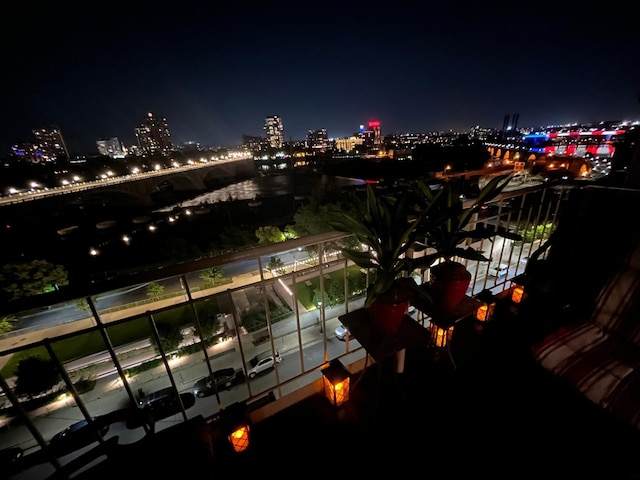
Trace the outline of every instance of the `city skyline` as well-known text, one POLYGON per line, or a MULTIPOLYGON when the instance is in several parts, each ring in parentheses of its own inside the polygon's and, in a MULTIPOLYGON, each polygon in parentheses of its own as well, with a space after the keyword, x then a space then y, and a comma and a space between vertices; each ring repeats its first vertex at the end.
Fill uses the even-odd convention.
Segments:
POLYGON ((19 21, 4 31, 3 54, 11 73, 3 93, 3 114, 0 120, 0 157, 15 143, 32 140, 31 130, 55 125, 61 130, 71 154, 96 153, 98 139, 116 137, 127 146, 135 144, 135 128, 149 111, 167 118, 174 145, 193 141, 206 146, 237 146, 244 135, 261 136, 265 118, 277 114, 283 121, 285 141, 304 139, 308 131, 325 128, 330 138, 349 137, 370 120, 380 120, 382 134, 437 131, 465 131, 474 126, 501 129, 505 115, 519 114, 519 127, 639 119, 640 64, 637 60, 640 47, 631 16, 622 11, 600 11, 556 5, 552 11, 515 6, 508 11, 457 2, 452 6, 428 6, 405 2, 367 2, 366 7, 356 2, 328 3, 311 11, 289 1, 272 4, 220 2, 206 7, 190 1, 175 4, 169 0, 150 9, 115 3, 97 15, 68 7, 45 5, 28 14, 31 31, 50 31, 50 35, 25 36, 19 21))

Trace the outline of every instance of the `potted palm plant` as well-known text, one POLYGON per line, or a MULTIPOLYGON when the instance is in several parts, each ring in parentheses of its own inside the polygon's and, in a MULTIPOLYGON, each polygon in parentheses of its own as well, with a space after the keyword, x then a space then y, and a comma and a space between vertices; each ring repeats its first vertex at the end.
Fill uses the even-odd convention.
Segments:
POLYGON ((342 248, 342 253, 360 267, 368 270, 373 277, 367 288, 365 304, 373 321, 384 330, 396 332, 409 308, 410 293, 418 291, 416 283, 409 274, 415 270, 413 260, 406 255, 408 250, 413 247, 424 215, 412 218, 413 209, 409 207, 410 190, 398 195, 390 194, 377 195, 369 183, 366 188, 367 196, 365 204, 354 213, 349 213, 342 210, 334 211, 328 223, 335 230, 354 234, 358 244, 350 248, 342 248))
POLYGON ((462 188, 462 181, 450 180, 443 184, 439 190, 434 191, 426 184, 420 181, 414 183, 414 190, 416 201, 414 205, 416 216, 428 211, 427 218, 416 227, 421 233, 422 249, 433 249, 421 258, 420 263, 421 268, 429 268, 430 274, 429 284, 433 303, 446 311, 455 308, 465 296, 471 279, 471 274, 464 265, 456 260, 458 258, 476 261, 490 261, 483 252, 463 243, 469 240, 476 241, 500 236, 515 240, 521 240, 521 236, 498 225, 486 225, 480 222, 475 223, 474 228, 469 228, 471 222, 486 203, 496 198, 508 184, 513 174, 509 173, 494 177, 480 189, 478 195, 465 206, 462 188))

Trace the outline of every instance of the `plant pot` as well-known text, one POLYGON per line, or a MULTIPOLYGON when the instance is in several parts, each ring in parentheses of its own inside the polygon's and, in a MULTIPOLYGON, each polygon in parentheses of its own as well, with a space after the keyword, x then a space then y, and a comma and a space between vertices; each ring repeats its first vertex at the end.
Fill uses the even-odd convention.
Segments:
POLYGON ((397 332, 404 318, 408 311, 410 301, 408 292, 394 291, 378 296, 369 307, 369 313, 374 323, 383 330, 393 333, 397 332))
POLYGON ((443 262, 430 268, 430 287, 433 303, 438 307, 444 311, 450 311, 455 309, 465 296, 468 287, 471 281, 471 274, 463 264, 451 261, 449 262, 443 262))

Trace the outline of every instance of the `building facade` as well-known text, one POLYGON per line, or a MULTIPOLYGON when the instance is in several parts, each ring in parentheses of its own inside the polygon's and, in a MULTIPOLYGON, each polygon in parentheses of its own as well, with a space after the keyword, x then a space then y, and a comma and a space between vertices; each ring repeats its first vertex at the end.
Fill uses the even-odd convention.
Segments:
POLYGON ((35 136, 39 151, 42 157, 43 161, 54 161, 61 157, 69 158, 69 154, 60 129, 55 127, 35 129, 32 132, 35 136))
POLYGON ((306 142, 306 147, 313 150, 323 152, 329 150, 331 146, 326 129, 324 128, 317 130, 309 130, 307 135, 306 142))
POLYGON ((168 155, 172 150, 172 145, 171 136, 166 118, 157 116, 151 113, 147 113, 147 119, 136 128, 135 131, 139 146, 143 154, 148 155, 156 154, 161 155, 168 155))
POLYGON ((266 118, 264 128, 266 138, 268 146, 272 148, 282 148, 284 144, 283 127, 282 119, 279 116, 275 115, 266 118))
POLYGON ((126 150, 116 136, 112 138, 99 139, 96 144, 98 151, 101 155, 108 156, 112 158, 124 158, 126 155, 126 150))

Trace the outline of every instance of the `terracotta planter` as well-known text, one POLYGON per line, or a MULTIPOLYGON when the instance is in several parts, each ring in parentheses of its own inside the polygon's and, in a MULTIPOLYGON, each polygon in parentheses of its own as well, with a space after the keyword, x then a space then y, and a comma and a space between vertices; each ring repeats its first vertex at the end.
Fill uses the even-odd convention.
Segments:
POLYGON ((464 265, 457 262, 443 262, 430 268, 430 287, 433 303, 445 311, 453 310, 462 300, 465 296, 466 292, 471 280, 471 275, 464 265))
POLYGON ((408 310, 410 302, 408 293, 404 292, 391 292, 378 296, 374 301, 369 308, 369 313, 374 323, 380 328, 388 332, 394 333, 397 332, 408 310))

